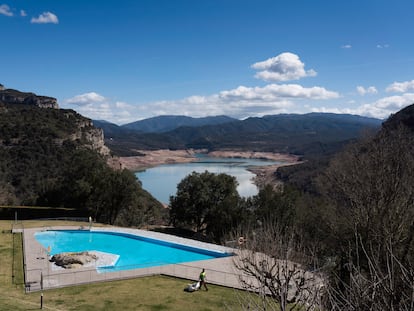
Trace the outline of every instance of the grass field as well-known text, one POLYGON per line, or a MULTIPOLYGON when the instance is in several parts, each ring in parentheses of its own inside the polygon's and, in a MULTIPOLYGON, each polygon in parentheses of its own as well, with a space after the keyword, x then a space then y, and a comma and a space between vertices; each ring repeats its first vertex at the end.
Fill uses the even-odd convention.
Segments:
MULTIPOLYGON (((226 310, 240 310, 240 303, 241 295, 248 295, 247 293, 224 287, 209 285, 209 291, 200 291, 189 293, 183 291, 184 287, 192 281, 163 276, 154 276, 125 280, 68 287, 59 289, 43 291, 43 310, 121 310, 125 311, 134 310, 154 311, 161 310, 192 310, 203 311, 226 310)), ((41 292, 26 294, 24 290, 23 263, 22 259, 21 234, 11 234, 12 221, 0 221, 0 311, 17 310, 35 310, 40 308, 41 292)), ((23 223, 24 227, 39 227, 55 225, 74 224, 66 222, 33 222, 29 221, 23 223)))

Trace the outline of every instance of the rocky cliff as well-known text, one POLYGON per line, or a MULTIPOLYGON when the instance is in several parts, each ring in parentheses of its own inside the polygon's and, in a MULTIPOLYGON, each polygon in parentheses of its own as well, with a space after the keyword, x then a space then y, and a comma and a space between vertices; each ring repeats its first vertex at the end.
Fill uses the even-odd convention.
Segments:
POLYGON ((0 146, 6 143, 19 144, 25 142, 30 141, 35 137, 30 137, 30 132, 37 137, 42 136, 48 136, 53 139, 55 144, 61 146, 67 141, 71 141, 76 142, 85 147, 96 151, 105 156, 109 155, 110 151, 104 144, 103 129, 95 128, 91 120, 80 115, 72 110, 60 109, 55 98, 44 96, 39 96, 33 93, 22 92, 12 89, 6 89, 0 83, 0 120, 4 120, 3 128, 9 120, 12 128, 7 132, 0 135, 0 146), (49 108, 53 110, 39 110, 36 108, 49 108), (31 120, 28 124, 24 122, 31 120))
POLYGON ((101 154, 105 156, 109 156, 110 152, 109 148, 105 145, 104 138, 104 133, 102 129, 94 127, 93 122, 89 119, 83 119, 78 121, 78 131, 71 136, 72 140, 81 140, 86 141, 88 146, 93 150, 97 151, 101 154))
POLYGON ((3 85, 0 84, 0 103, 7 104, 20 104, 33 105, 42 108, 49 108, 58 109, 59 107, 56 98, 44 96, 39 96, 33 93, 22 92, 12 89, 5 89, 3 85))

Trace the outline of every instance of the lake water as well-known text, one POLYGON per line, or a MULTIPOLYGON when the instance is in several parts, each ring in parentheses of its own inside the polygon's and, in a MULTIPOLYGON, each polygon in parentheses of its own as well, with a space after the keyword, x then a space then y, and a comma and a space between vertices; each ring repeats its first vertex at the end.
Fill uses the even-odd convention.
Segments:
POLYGON ((177 186, 180 181, 188 175, 194 172, 202 173, 206 171, 213 173, 224 173, 236 177, 238 184, 237 190, 242 197, 249 197, 257 194, 258 190, 256 186, 253 182, 254 174, 248 171, 248 167, 270 165, 275 164, 280 162, 255 159, 216 158, 204 156, 199 156, 197 161, 189 163, 167 164, 154 167, 135 174, 142 183, 142 187, 153 195, 160 202, 168 204, 170 195, 176 195, 177 186))

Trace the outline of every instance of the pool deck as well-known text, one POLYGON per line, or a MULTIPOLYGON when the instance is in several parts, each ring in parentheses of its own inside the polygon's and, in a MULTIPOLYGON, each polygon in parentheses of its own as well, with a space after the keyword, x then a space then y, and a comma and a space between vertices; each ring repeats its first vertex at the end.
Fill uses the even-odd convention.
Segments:
MULTIPOLYGON (((152 267, 101 273, 97 271, 95 267, 82 267, 74 269, 67 269, 57 268, 49 259, 48 251, 38 242, 34 236, 36 232, 48 230, 89 230, 89 228, 69 226, 51 226, 53 227, 23 229, 24 264, 26 291, 38 291, 42 289, 48 289, 74 285, 105 281, 116 280, 154 275, 166 275, 196 281, 200 272, 204 267, 207 275, 207 282, 213 284, 236 288, 240 288, 239 276, 241 272, 235 268, 234 261, 238 256, 231 256, 213 259, 189 262, 178 264, 164 265, 152 267)), ((92 227, 91 231, 101 231, 120 232, 189 246, 224 253, 236 253, 236 249, 174 236, 157 232, 136 229, 115 227, 92 227)))

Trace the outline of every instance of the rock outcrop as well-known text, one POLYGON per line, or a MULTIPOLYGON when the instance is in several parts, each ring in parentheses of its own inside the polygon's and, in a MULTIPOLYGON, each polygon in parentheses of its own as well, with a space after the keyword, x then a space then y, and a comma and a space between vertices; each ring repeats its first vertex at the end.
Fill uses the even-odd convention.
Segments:
MULTIPOLYGON (((75 125, 74 131, 66 137, 59 137, 54 140, 57 145, 62 145, 65 140, 79 141, 86 147, 96 151, 105 156, 110 156, 110 149, 105 144, 103 130, 95 127, 90 119, 84 117, 76 113, 75 111, 62 109, 61 111, 67 119, 72 120, 75 125)), ((0 110, 8 110, 1 105, 26 105, 44 108, 59 109, 59 108, 56 98, 44 96, 39 96, 33 93, 22 92, 12 89, 7 89, 0 83, 0 110)))
POLYGON ((54 262, 55 264, 56 265, 62 267, 66 269, 78 268, 91 262, 98 260, 98 258, 95 254, 91 254, 88 252, 76 252, 74 253, 62 253, 56 254, 51 257, 50 262, 54 262))
POLYGON ((59 107, 56 98, 44 96, 39 96, 33 93, 26 93, 11 89, 5 89, 3 85, 0 84, 0 103, 9 104, 20 104, 33 105, 42 108, 49 108, 58 109, 59 107))
MULTIPOLYGON (((96 151, 100 153, 101 155, 106 156, 110 156, 110 149, 105 145, 104 138, 104 134, 102 129, 94 127, 92 120, 81 116, 72 110, 65 110, 65 114, 66 118, 74 120, 76 123, 77 130, 71 134, 68 138, 73 141, 82 141, 84 146, 96 151)), ((62 144, 64 140, 61 140, 56 143, 62 144)))

